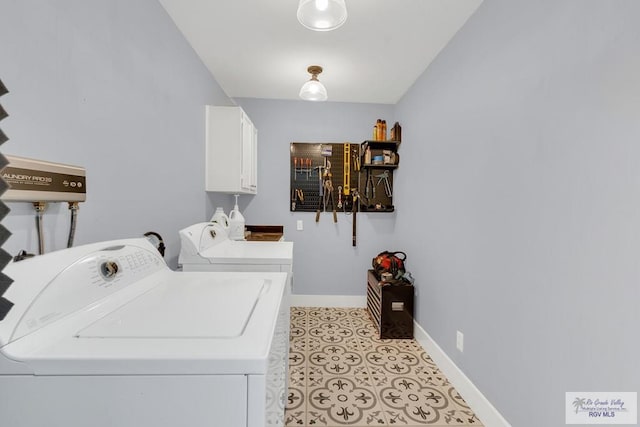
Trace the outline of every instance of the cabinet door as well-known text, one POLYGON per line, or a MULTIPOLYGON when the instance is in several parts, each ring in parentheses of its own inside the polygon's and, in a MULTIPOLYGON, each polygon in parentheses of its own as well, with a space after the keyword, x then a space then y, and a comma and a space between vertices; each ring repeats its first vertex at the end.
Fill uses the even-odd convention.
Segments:
POLYGON ((252 157, 251 176, 252 174, 251 181, 251 190, 253 193, 257 193, 257 167, 258 149, 257 145, 258 133, 257 129, 253 126, 252 150, 252 157))
POLYGON ((242 139, 241 148, 242 152, 241 159, 241 188, 246 191, 251 192, 252 176, 252 167, 253 157, 252 153, 253 149, 253 137, 254 133, 253 124, 243 112, 242 119, 242 139))
POLYGON ((257 193, 257 131, 250 119, 243 112, 242 125, 242 148, 241 171, 241 186, 242 190, 253 194, 257 193))

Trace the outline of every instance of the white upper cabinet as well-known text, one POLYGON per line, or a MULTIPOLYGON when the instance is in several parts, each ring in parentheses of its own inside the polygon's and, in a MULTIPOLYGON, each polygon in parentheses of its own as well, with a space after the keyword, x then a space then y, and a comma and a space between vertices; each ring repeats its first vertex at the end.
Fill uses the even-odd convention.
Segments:
POLYGON ((252 194, 257 194, 257 130, 245 112, 239 107, 217 106, 206 106, 206 180, 205 187, 206 191, 231 193, 252 194))

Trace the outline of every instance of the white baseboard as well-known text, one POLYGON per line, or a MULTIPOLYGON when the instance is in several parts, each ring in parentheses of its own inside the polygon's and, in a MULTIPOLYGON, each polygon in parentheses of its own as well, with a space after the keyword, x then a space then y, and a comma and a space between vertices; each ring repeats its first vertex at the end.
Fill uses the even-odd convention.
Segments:
POLYGON ((429 335, 421 326, 414 321, 414 334, 415 338, 430 356, 460 394, 473 410, 485 427, 512 427, 507 421, 471 381, 457 366, 433 339, 429 335))
POLYGON ((362 308, 366 307, 366 296, 354 296, 348 295, 344 296, 334 295, 300 295, 292 294, 290 300, 291 306, 312 307, 337 307, 341 308, 348 307, 357 307, 362 308))
MULTIPOLYGON (((490 402, 419 324, 414 321, 414 337, 431 357, 452 384, 473 410, 485 427, 512 427, 490 402)), ((313 307, 366 307, 366 296, 308 295, 297 295, 293 294, 290 301, 292 306, 313 307)))

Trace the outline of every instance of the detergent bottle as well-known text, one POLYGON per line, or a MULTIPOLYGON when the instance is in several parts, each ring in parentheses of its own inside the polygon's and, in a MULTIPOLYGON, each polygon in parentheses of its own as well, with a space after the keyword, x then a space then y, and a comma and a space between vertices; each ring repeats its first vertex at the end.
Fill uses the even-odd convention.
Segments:
POLYGON ((219 224, 220 225, 226 230, 228 230, 230 225, 229 223, 229 219, 225 213, 222 207, 217 207, 215 212, 210 222, 214 222, 219 224))
POLYGON ((240 212, 238 205, 238 199, 239 195, 235 194, 235 205, 229 216, 229 238, 233 240, 245 240, 245 220, 243 216, 240 212))

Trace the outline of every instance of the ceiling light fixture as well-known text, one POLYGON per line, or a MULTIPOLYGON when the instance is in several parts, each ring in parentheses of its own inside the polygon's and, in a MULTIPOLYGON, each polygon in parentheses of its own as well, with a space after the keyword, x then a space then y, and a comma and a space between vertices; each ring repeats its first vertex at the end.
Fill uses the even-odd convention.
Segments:
POLYGON ((343 25, 347 18, 347 10, 344 0, 300 0, 297 12, 297 16, 300 23, 307 28, 316 31, 330 31, 338 28, 343 25))
POLYGON ((300 90, 299 95, 303 100, 312 101, 327 101, 327 91, 323 84, 318 80, 317 75, 323 72, 322 67, 317 65, 312 65, 307 68, 307 71, 312 75, 311 79, 304 84, 300 90))

